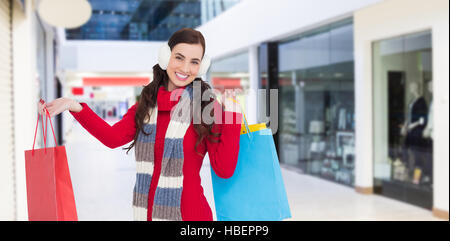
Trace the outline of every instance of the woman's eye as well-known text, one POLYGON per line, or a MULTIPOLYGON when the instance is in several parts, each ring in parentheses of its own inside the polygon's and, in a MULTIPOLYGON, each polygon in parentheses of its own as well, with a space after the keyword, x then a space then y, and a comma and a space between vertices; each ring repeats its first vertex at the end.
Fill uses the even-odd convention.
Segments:
MULTIPOLYGON (((176 59, 181 60, 182 60, 182 58, 177 56, 176 59)), ((197 62, 191 62, 197 65, 200 63, 197 62)))

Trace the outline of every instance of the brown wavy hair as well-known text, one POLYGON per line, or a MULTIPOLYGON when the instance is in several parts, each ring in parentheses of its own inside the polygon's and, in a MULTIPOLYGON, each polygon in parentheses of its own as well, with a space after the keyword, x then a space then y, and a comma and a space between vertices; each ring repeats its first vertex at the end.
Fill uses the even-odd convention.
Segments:
MULTIPOLYGON (((146 133, 143 128, 145 119, 150 117, 150 109, 155 107, 157 102, 157 93, 160 87, 164 85, 168 90, 168 85, 169 77, 166 71, 162 69, 159 64, 153 65, 153 81, 144 87, 139 97, 135 117, 136 133, 133 142, 127 147, 122 149, 127 150, 127 154, 135 145, 138 136, 141 131, 144 135, 149 135, 152 133, 146 133)), ((168 44, 171 50, 179 43, 194 44, 201 44, 203 48, 202 59, 205 52, 205 40, 202 34, 198 31, 191 28, 182 28, 174 33, 169 39, 168 44)), ((201 119, 201 124, 193 124, 194 129, 199 137, 195 144, 195 149, 199 155, 204 156, 196 150, 198 145, 206 136, 211 142, 218 142, 218 137, 221 135, 212 131, 214 122, 211 124, 204 123, 202 118, 198 118, 201 119)), ((200 116, 205 107, 214 101, 216 97, 212 91, 210 85, 198 77, 188 85, 193 85, 194 81, 200 81, 201 85, 201 97, 206 90, 210 96, 209 100, 205 101, 202 96, 201 106, 200 110, 192 114, 200 116)), ((210 116, 214 115, 214 109, 211 109, 210 116)))

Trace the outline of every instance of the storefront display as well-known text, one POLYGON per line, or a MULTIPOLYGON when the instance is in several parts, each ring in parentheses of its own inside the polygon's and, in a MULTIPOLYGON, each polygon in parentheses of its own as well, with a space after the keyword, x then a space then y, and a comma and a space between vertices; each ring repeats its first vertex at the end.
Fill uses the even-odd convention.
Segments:
POLYGON ((325 26, 279 44, 279 102, 280 124, 279 129, 281 162, 298 168, 307 173, 350 186, 354 186, 354 147, 355 143, 354 136, 355 125, 354 102, 353 24, 351 19, 325 26))
POLYGON ((87 103, 94 112, 103 119, 109 121, 116 121, 122 119, 124 114, 125 114, 128 109, 128 102, 126 101, 117 101, 113 100, 105 101, 90 101, 86 100, 83 102, 87 103))
POLYGON ((423 32, 375 42, 374 47, 374 112, 374 130, 375 168, 374 178, 375 190, 384 195, 431 209, 432 203, 433 175, 432 170, 433 162, 432 133, 433 125, 432 96, 432 46, 430 32, 423 32))

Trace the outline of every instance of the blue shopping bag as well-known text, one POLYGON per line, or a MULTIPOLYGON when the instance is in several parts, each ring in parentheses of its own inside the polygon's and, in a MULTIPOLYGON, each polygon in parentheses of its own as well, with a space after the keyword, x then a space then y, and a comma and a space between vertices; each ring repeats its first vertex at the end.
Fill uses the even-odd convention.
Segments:
POLYGON ((240 147, 236 169, 232 177, 228 179, 224 179, 217 176, 211 166, 211 172, 217 221, 279 221, 291 217, 291 214, 283 180, 281 174, 278 158, 271 130, 267 128, 265 124, 259 124, 248 126, 245 119, 240 137, 240 147))

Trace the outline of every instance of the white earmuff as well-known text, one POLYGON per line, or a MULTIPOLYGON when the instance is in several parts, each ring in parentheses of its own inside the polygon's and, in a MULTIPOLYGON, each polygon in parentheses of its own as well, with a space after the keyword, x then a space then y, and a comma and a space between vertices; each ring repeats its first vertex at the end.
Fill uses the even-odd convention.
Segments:
MULTIPOLYGON (((161 69, 166 70, 170 60, 171 55, 171 51, 170 47, 166 41, 161 47, 158 54, 158 63, 161 68, 161 69)), ((211 60, 208 55, 204 55, 204 56, 201 63, 197 77, 200 77, 206 74, 209 68, 211 63, 211 60)))

